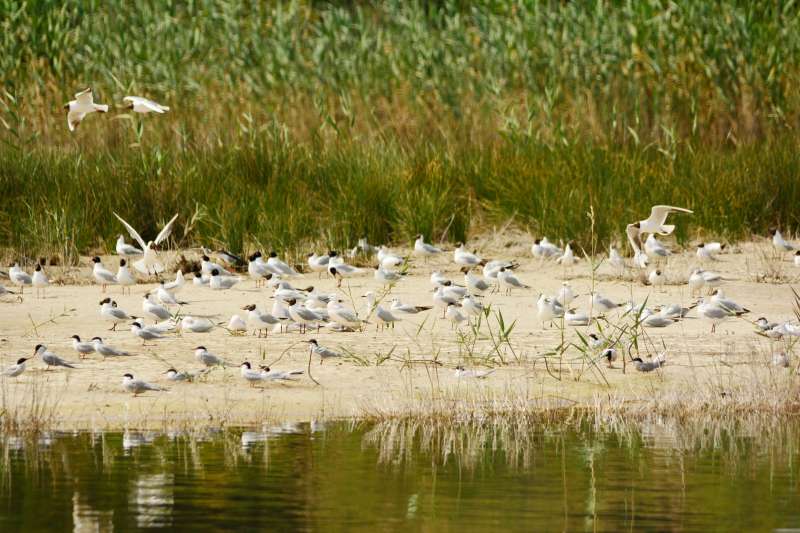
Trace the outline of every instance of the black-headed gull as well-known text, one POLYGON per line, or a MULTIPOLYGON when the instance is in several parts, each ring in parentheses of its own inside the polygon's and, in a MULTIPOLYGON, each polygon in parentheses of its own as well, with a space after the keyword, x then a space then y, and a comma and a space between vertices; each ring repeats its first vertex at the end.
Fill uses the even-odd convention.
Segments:
POLYGON ((137 113, 143 114, 154 113, 162 114, 170 110, 170 108, 143 97, 137 96, 125 96, 122 100, 126 103, 125 107, 137 113))
POLYGON ((172 232, 174 223, 178 217, 176 213, 159 233, 153 241, 146 242, 133 227, 116 213, 112 214, 122 223, 129 233, 131 237, 141 245, 144 254, 143 258, 137 261, 133 266, 140 272, 147 275, 159 274, 164 271, 165 267, 160 261, 155 248, 167 239, 172 232))
POLYGON ((82 120, 89 114, 96 112, 104 113, 108 111, 108 105, 94 104, 91 87, 84 90, 75 94, 75 99, 70 101, 64 105, 64 109, 68 111, 67 116, 69 130, 74 131, 82 120))
POLYGON ((646 267, 646 255, 644 255, 642 241, 642 235, 647 234, 651 234, 670 235, 674 230, 676 226, 664 224, 667 218, 670 213, 693 213, 692 211, 684 208, 662 205, 652 206, 650 218, 626 225, 626 233, 629 241, 634 252, 634 262, 641 268, 646 267))

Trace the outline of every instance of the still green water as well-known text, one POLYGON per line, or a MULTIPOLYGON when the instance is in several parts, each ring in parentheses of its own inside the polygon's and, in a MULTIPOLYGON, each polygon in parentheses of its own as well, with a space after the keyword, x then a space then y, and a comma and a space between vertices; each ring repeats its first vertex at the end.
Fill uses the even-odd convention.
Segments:
POLYGON ((0 531, 101 531, 158 528, 194 530, 436 530, 605 531, 636 530, 755 531, 800 527, 799 428, 772 435, 731 436, 721 429, 700 429, 688 436, 681 428, 652 427, 612 432, 576 426, 561 429, 519 428, 510 423, 457 427, 445 425, 328 423, 218 432, 192 436, 151 433, 51 433, 32 439, 1 436, 0 531))

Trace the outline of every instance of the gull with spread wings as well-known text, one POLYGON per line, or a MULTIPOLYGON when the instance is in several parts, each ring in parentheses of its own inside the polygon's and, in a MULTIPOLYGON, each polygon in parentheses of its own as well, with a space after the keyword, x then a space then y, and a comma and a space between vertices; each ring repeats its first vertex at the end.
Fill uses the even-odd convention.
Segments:
POLYGON ((691 214, 694 212, 684 208, 662 205, 652 206, 650 218, 627 225, 626 230, 627 236, 634 252, 634 262, 641 268, 646 267, 647 261, 647 257, 643 251, 642 239, 642 235, 649 234, 670 235, 674 230, 676 226, 665 224, 667 218, 670 213, 678 213, 678 212, 691 214))
POLYGON ((143 258, 135 262, 134 266, 140 273, 148 275, 159 274, 166 269, 159 259, 156 251, 156 247, 167 239, 172 231, 174 223, 178 217, 176 213, 171 220, 166 224, 154 240, 146 243, 134 228, 117 214, 113 213, 125 227, 132 238, 140 244, 144 253, 143 258))

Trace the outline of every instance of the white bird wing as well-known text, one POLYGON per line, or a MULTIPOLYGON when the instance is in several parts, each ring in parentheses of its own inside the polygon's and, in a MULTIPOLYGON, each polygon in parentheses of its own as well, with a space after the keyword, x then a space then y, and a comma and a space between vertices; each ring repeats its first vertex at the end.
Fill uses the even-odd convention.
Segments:
POLYGON ((161 105, 153 101, 143 97, 135 96, 127 96, 123 98, 123 101, 129 102, 135 105, 138 104, 146 107, 152 111, 158 113, 163 113, 170 108, 161 105))
POLYGON ((128 223, 117 214, 114 212, 114 216, 123 224, 129 233, 131 237, 139 243, 143 250, 147 250, 147 246, 145 242, 136 230, 128 223))
POLYGON ((155 244, 159 244, 168 238, 172 231, 174 222, 178 217, 177 212, 172 219, 167 223, 158 235, 154 241, 155 244))
POLYGON ((91 88, 84 89, 85 90, 75 94, 75 98, 78 104, 85 106, 91 106, 93 103, 93 97, 91 88))
POLYGON ((626 228, 626 233, 629 241, 635 253, 641 252, 641 242, 640 231, 637 227, 630 223, 626 228))
POLYGON ((684 208, 662 205, 657 205, 652 207, 650 216, 648 222, 659 226, 663 225, 670 213, 681 212, 691 214, 694 212, 684 208))

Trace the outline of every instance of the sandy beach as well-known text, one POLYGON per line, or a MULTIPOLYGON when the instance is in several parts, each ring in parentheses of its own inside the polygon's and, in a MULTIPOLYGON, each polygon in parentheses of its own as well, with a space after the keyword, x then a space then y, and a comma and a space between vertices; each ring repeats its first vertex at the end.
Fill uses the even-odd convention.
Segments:
MULTIPOLYGON (((777 259, 767 243, 744 243, 703 267, 723 274, 725 295, 751 310, 744 318, 726 320, 710 335, 711 324, 689 313, 689 317, 666 328, 645 328, 637 350, 644 359, 664 351, 668 365, 656 372, 642 373, 618 360, 612 369, 582 354, 580 337, 599 327, 544 326, 537 320, 536 301, 540 292, 553 296, 566 278, 579 296, 571 306, 590 312, 591 266, 584 260, 570 269, 532 258, 528 246, 520 242, 506 247, 496 243, 481 250, 483 257, 519 260, 518 277, 531 288, 485 295, 484 302, 493 309, 476 339, 468 327, 454 328, 436 309, 406 319, 393 330, 377 331, 374 319, 362 332, 270 333, 267 338, 232 334, 219 327, 207 333, 170 334, 146 347, 123 325, 109 332, 110 324, 100 320, 98 302, 108 295, 130 314, 141 314, 142 295, 156 285, 141 283, 124 297, 119 287, 110 286, 104 294, 91 280, 89 266, 67 270, 51 266, 48 272, 53 282, 42 299, 29 287, 22 302, 7 296, 0 306, 0 361, 4 368, 20 357, 30 357, 39 342, 79 368, 46 370, 41 360, 33 358, 23 376, 1 380, 3 409, 22 418, 38 411, 54 427, 79 429, 254 424, 264 420, 301 420, 395 414, 424 407, 432 402, 462 410, 555 406, 644 405, 664 397, 700 399, 726 397, 773 400, 766 391, 797 385, 796 360, 789 369, 773 367, 772 353, 786 348, 785 341, 773 341, 756 334, 752 321, 763 315, 774 321, 793 319, 793 296, 788 284, 798 277, 788 255, 777 259), (195 383, 170 383, 163 374, 171 365, 180 370, 198 370, 193 349, 201 344, 233 366, 214 369, 195 383), (239 364, 244 360, 276 369, 306 371, 297 382, 267 383, 253 389, 240 377, 239 364), (71 347, 71 335, 87 340, 100 335, 107 344, 132 352, 133 356, 102 359, 97 353, 81 361, 71 347), (122 390, 121 379, 126 372, 169 389, 134 397, 122 390), (312 357, 309 377, 308 338, 352 356, 320 362, 312 357), (495 369, 488 379, 456 379, 453 368, 458 364, 477 369, 495 369), (515 322, 508 343, 495 344, 499 330, 496 313, 501 313, 506 326, 515 322)), ((643 285, 630 270, 621 280, 609 265, 603 264, 595 271, 596 290, 616 301, 690 305, 696 301, 685 281, 697 260, 692 250, 672 256, 663 268, 669 283, 661 289, 643 285)), ((254 304, 268 311, 272 306, 271 289, 256 288, 247 277, 231 291, 214 291, 188 283, 178 296, 189 303, 179 309, 181 315, 204 316, 226 325, 232 314, 246 315, 243 305, 254 304)), ((407 275, 389 294, 415 305, 431 305, 430 272, 436 268, 460 284, 464 278, 452 261, 452 252, 427 263, 413 258, 407 275)), ((338 291, 345 303, 363 314, 365 291, 381 291, 381 285, 369 274, 346 280, 338 291)), ((334 279, 308 274, 291 281, 296 287, 314 286, 324 292, 338 292, 334 279)), ((613 311, 600 324, 609 337, 630 320, 613 311)), ((118 260, 110 255, 102 260, 110 269, 118 260)))

